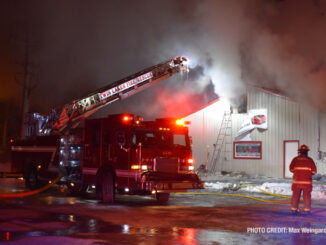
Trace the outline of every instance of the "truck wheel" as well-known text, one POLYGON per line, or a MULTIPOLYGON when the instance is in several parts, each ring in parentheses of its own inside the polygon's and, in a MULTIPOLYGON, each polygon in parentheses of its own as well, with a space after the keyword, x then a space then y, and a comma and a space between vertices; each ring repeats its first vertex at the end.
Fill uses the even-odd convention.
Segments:
POLYGON ((156 198, 158 202, 159 203, 163 204, 168 202, 170 194, 171 193, 156 193, 156 198))
POLYGON ((25 176, 25 183, 26 187, 32 190, 37 189, 40 185, 40 183, 38 175, 37 170, 33 168, 30 168, 27 172, 25 176))
POLYGON ((79 196, 85 196, 88 188, 88 185, 86 184, 84 184, 80 187, 79 192, 79 196))
POLYGON ((109 172, 105 172, 102 176, 102 181, 101 190, 102 202, 105 203, 111 204, 114 203, 115 194, 114 185, 114 179, 113 174, 109 172))
POLYGON ((88 186, 87 184, 81 184, 83 185, 78 185, 75 187, 71 187, 67 188, 69 189, 69 195, 79 197, 85 196, 86 194, 86 193, 88 186))

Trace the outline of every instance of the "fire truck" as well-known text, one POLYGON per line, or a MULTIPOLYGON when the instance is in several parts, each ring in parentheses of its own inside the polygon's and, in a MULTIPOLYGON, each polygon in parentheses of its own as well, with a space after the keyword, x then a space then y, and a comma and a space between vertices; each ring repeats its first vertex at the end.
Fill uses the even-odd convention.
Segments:
POLYGON ((159 202, 168 202, 170 193, 203 188, 203 184, 194 171, 194 162, 192 158, 191 141, 186 123, 182 119, 172 118, 163 118, 152 121, 144 121, 141 117, 130 114, 115 114, 104 118, 88 119, 89 116, 99 109, 114 102, 124 99, 177 73, 187 70, 187 57, 177 56, 168 61, 146 69, 102 88, 81 99, 52 110, 47 116, 36 113, 30 113, 26 119, 26 138, 15 140, 12 144, 12 173, 22 173, 27 187, 33 190, 57 177, 62 176, 59 184, 74 194, 81 194, 88 190, 93 188, 100 199, 107 203, 114 203, 115 193, 147 195, 154 195, 159 202))

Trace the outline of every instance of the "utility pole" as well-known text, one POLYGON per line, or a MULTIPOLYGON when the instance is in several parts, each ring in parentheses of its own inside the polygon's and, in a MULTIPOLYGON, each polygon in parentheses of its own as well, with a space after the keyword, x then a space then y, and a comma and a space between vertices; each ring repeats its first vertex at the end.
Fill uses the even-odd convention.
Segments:
POLYGON ((7 149, 8 141, 7 137, 8 131, 7 133, 9 120, 10 116, 10 113, 13 107, 13 100, 12 98, 4 101, 3 116, 2 132, 2 136, 1 145, 0 143, 1 148, 5 151, 7 149))
POLYGON ((25 30, 25 36, 22 42, 23 43, 24 55, 23 61, 20 63, 22 67, 22 72, 16 73, 15 76, 16 82, 22 86, 22 90, 21 113, 21 120, 20 135, 23 140, 26 134, 26 128, 27 120, 26 115, 29 111, 29 104, 31 91, 35 88, 36 84, 35 78, 35 74, 32 73, 35 72, 35 67, 33 67, 33 63, 31 59, 31 49, 32 45, 30 39, 30 34, 29 27, 30 26, 26 25, 25 30))
POLYGON ((36 46, 36 42, 38 35, 38 25, 37 18, 35 18, 36 8, 35 9, 36 3, 33 1, 9 1, 9 11, 11 12, 10 19, 13 23, 12 34, 12 38, 16 48, 14 63, 19 66, 19 71, 14 74, 16 82, 22 87, 21 108, 20 134, 21 138, 25 138, 26 128, 26 113, 29 112, 30 98, 31 91, 36 87, 38 80, 39 61, 39 57, 35 56, 36 46))
POLYGON ((25 42, 25 54, 23 66, 23 88, 22 93, 21 114, 21 138, 25 138, 26 126, 26 114, 29 110, 29 106, 30 86, 30 77, 29 48, 29 32, 28 27, 26 31, 25 42))

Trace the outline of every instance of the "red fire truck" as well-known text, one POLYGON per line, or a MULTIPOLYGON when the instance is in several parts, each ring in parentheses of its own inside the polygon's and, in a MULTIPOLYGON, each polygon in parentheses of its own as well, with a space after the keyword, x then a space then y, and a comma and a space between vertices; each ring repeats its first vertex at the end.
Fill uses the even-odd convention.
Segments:
POLYGON ((62 176, 60 184, 66 186, 72 193, 82 193, 91 188, 95 188, 96 192, 103 202, 112 203, 116 192, 130 194, 155 195, 158 201, 167 201, 171 192, 183 191, 203 188, 203 184, 194 172, 190 138, 188 134, 188 129, 182 120, 174 118, 164 118, 153 121, 145 121, 141 118, 131 114, 124 114, 110 115, 106 118, 86 119, 97 110, 111 103, 125 98, 171 76, 176 73, 187 69, 187 59, 181 55, 163 63, 152 67, 100 89, 85 98, 66 105, 62 108, 55 109, 47 116, 43 116, 37 113, 30 114, 26 121, 26 138, 14 141, 12 145, 12 172, 23 173, 27 187, 34 189, 40 186, 43 182, 51 180, 58 176, 62 176))

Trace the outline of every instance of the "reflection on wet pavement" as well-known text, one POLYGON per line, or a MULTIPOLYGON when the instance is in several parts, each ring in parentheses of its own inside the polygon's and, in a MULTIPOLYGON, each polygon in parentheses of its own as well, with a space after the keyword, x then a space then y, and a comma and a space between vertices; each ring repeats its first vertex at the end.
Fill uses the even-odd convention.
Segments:
MULTIPOLYGON (((198 229, 174 227, 155 228, 151 227, 133 227, 128 224, 117 225, 91 218, 80 217, 75 215, 69 214, 70 215, 61 214, 55 219, 48 217, 43 217, 39 219, 24 219, 24 224, 30 227, 34 227, 36 222, 38 227, 40 224, 44 223, 44 229, 35 229, 26 232, 13 230, 9 231, 5 231, 0 227, 0 241, 17 241, 24 238, 29 237, 66 236, 89 238, 90 240, 96 234, 100 234, 104 237, 109 234, 117 234, 126 235, 147 237, 156 240, 160 240, 161 236, 165 238, 165 244, 184 244, 199 244, 197 235, 199 231, 198 229), (55 224, 52 231, 46 225, 50 223, 54 224, 56 222, 57 227, 64 226, 59 222, 67 222, 71 225, 66 225, 66 228, 59 229, 55 229, 55 224)), ((15 219, 10 221, 15 222, 15 219)))
MULTIPOLYGON (((77 217, 74 215, 67 215, 61 214, 55 219, 52 217, 44 217, 37 219, 34 218, 33 220, 26 219, 22 221, 11 220, 12 223, 23 224, 29 227, 37 227, 38 229, 31 231, 21 232, 23 231, 3 231, 3 228, 0 228, 0 241, 4 241, 15 240, 30 236, 32 237, 41 236, 63 236, 72 235, 78 233, 123 233, 123 226, 117 225, 113 225, 109 223, 98 220, 92 219, 88 219, 84 217, 77 217), (49 230, 49 224, 53 226, 53 230, 49 230), (65 226, 65 228, 57 229, 55 228, 65 226), (62 225, 66 222, 70 223, 67 225, 62 225), (39 228, 44 224, 44 229, 39 228)), ((5 222, 8 223, 9 219, 5 222)))
POLYGON ((203 198, 187 196, 172 195, 171 200, 167 205, 158 205, 149 197, 117 197, 117 203, 109 206, 101 203, 91 196, 86 198, 68 197, 51 192, 47 192, 35 197, 16 199, 1 200, 0 205, 0 243, 5 241, 11 244, 35 244, 36 240, 43 245, 62 244, 62 238, 69 244, 73 240, 75 244, 160 244, 164 245, 183 244, 270 244, 323 244, 326 234, 310 234, 268 233, 255 234, 246 232, 247 226, 274 227, 294 227, 319 228, 324 226, 323 220, 326 215, 326 209, 316 208, 311 216, 307 217, 289 216, 288 207, 256 204, 245 200, 207 197, 203 198), (226 205, 227 202, 234 203, 234 206, 226 205), (52 243, 44 242, 51 239, 52 243))

